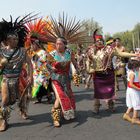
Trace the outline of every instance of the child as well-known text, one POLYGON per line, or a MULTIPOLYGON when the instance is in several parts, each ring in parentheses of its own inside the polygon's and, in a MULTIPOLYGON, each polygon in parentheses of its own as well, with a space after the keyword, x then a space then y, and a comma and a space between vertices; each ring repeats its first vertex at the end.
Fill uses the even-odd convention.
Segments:
POLYGON ((138 110, 140 110, 140 83, 139 85, 140 77, 140 71, 139 69, 140 65, 138 61, 136 60, 130 60, 128 63, 128 67, 127 78, 128 82, 126 94, 126 103, 128 108, 126 112, 123 116, 123 119, 128 121, 134 124, 139 124, 140 126, 140 121, 138 117, 138 110), (130 117, 130 113, 133 112, 133 114, 132 118, 130 117))

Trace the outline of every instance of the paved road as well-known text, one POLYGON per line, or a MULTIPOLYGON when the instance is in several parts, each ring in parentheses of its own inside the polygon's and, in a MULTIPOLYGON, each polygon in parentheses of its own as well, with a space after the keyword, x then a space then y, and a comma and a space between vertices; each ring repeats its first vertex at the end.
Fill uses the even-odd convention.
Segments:
POLYGON ((139 140, 140 138, 140 126, 134 125, 131 124, 123 120, 122 119, 123 112, 124 112, 126 108, 125 105, 125 91, 124 87, 122 83, 120 83, 121 85, 121 91, 119 91, 119 96, 117 101, 116 102, 116 112, 114 113, 113 114, 105 110, 105 104, 102 105, 100 115, 96 115, 92 112, 93 108, 93 89, 85 90, 83 86, 78 87, 73 87, 73 91, 75 92, 77 109, 77 118, 71 122, 63 121, 63 124, 61 128, 55 128, 52 126, 51 113, 50 115, 51 106, 53 105, 49 105, 44 102, 43 104, 36 104, 30 103, 29 111, 30 119, 28 120, 22 120, 18 114, 17 110, 12 111, 10 121, 9 120, 10 125, 9 129, 7 131, 0 133, 0 140, 139 140))

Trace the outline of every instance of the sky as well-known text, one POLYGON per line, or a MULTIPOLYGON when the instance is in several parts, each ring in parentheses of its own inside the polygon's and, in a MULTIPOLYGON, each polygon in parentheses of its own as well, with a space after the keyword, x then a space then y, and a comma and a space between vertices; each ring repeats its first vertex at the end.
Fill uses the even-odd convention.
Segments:
POLYGON ((39 16, 48 16, 53 15, 51 16, 56 17, 64 11, 66 13, 71 17, 76 16, 76 19, 79 20, 90 19, 92 18, 99 23, 99 25, 103 27, 103 32, 104 34, 108 33, 113 34, 117 32, 121 32, 129 30, 132 30, 136 24, 140 22, 140 0, 1 0, 0 7, 0 20, 3 18, 8 20, 9 19, 9 15, 12 15, 14 18, 30 13, 30 12, 39 13, 39 16))

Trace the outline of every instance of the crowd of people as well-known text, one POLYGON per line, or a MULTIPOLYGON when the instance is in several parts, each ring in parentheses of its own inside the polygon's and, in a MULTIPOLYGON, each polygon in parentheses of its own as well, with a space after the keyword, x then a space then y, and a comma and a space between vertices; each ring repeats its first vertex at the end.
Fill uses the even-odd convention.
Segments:
POLYGON ((85 36, 84 32, 79 30, 81 26, 80 22, 75 23, 75 19, 69 21, 63 17, 60 21, 58 21, 52 18, 51 22, 41 20, 43 19, 36 20, 36 16, 27 15, 21 19, 17 18, 13 23, 13 20, 9 21, 4 20, 0 22, 0 60, 1 92, 0 123, 0 131, 5 131, 8 127, 8 120, 10 116, 11 106, 17 102, 19 113, 23 119, 28 119, 28 114, 27 114, 29 102, 32 97, 36 99, 34 103, 41 103, 43 96, 46 96, 48 103, 52 103, 53 98, 54 102, 51 112, 54 127, 61 127, 61 117, 67 120, 74 119, 75 117, 76 106, 74 94, 71 87, 71 68, 73 67, 75 76, 73 80, 77 86, 81 83, 85 84, 85 90, 92 86, 94 87, 94 111, 97 115, 99 113, 101 104, 100 100, 104 100, 107 105, 107 109, 113 112, 115 111, 114 102, 116 98, 119 87, 118 77, 122 78, 127 89, 126 94, 126 103, 128 108, 126 112, 123 116, 123 119, 136 124, 140 124, 140 120, 138 118, 138 110, 140 110, 140 80, 139 61, 140 53, 128 53, 122 45, 120 38, 115 38, 117 39, 110 38, 106 41, 104 40, 102 35, 97 34, 97 29, 93 34, 93 44, 88 47, 84 48, 82 46, 85 36), (78 44, 78 48, 76 54, 68 47, 68 44, 78 44), (132 111, 134 116, 129 115, 132 111), (90 83, 92 79, 93 84, 90 83))

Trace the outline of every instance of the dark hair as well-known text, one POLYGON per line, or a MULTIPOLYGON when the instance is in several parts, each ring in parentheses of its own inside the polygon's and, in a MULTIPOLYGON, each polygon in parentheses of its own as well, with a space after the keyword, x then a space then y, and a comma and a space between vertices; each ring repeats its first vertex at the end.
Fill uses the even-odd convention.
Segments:
POLYGON ((12 31, 8 33, 7 32, 7 36, 6 39, 12 36, 14 36, 18 37, 18 34, 16 32, 12 31))
POLYGON ((10 16, 10 21, 8 21, 4 19, 3 18, 1 22, 0 20, 0 42, 8 40, 7 39, 7 37, 11 37, 13 35, 18 35, 18 45, 16 46, 24 47, 24 45, 25 39, 28 33, 28 30, 26 26, 24 25, 27 24, 29 22, 30 22, 35 19, 35 16, 37 15, 33 15, 33 17, 30 12, 29 14, 28 14, 21 18, 22 17, 17 17, 14 22, 12 16, 10 16))
POLYGON ((60 39, 64 44, 65 45, 67 45, 67 40, 63 37, 58 37, 56 40, 60 39))
POLYGON ((121 41, 121 39, 120 38, 116 38, 115 37, 114 42, 117 40, 121 41))
POLYGON ((40 44, 41 44, 41 42, 38 37, 34 36, 31 36, 31 43, 40 44))
POLYGON ((132 70, 133 69, 140 67, 140 63, 136 60, 129 60, 128 65, 128 69, 132 70))

